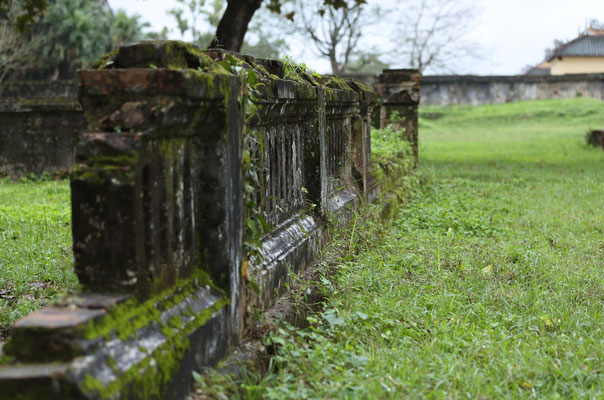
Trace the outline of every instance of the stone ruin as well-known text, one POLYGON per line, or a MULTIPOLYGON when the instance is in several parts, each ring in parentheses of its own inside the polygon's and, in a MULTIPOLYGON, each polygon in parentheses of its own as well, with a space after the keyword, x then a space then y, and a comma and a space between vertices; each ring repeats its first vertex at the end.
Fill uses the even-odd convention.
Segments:
POLYGON ((330 226, 343 226, 360 204, 375 201, 384 184, 373 178, 371 166, 370 128, 373 111, 382 107, 384 117, 396 109, 404 119, 406 134, 417 156, 417 114, 419 74, 413 70, 385 71, 382 82, 383 103, 374 91, 362 83, 333 77, 318 77, 274 60, 261 60, 222 51, 205 51, 183 42, 144 42, 122 47, 95 63, 91 69, 80 71, 79 100, 85 116, 85 128, 80 135, 71 180, 75 269, 81 285, 80 292, 58 304, 32 313, 16 323, 5 348, 0 373, 0 399, 161 398, 184 398, 193 386, 192 370, 215 365, 244 338, 250 315, 267 310, 285 290, 292 273, 301 272, 330 238, 330 226), (262 224, 255 225, 254 216, 262 216, 262 224))
POLYGON ((14 178, 32 174, 37 176, 43 173, 68 174, 74 163, 74 150, 85 122, 72 86, 63 82, 44 83, 40 82, 15 82, 7 86, 0 97, 0 177, 7 176, 14 178))

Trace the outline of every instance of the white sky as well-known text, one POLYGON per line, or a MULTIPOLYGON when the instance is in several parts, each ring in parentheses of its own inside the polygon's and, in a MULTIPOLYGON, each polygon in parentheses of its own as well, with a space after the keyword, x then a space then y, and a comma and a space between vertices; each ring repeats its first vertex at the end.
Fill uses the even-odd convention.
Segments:
MULTIPOLYGON (((568 40, 576 37, 579 31, 584 29, 587 20, 594 19, 604 20, 604 0, 480 0, 483 10, 482 15, 471 30, 467 38, 482 45, 484 55, 481 60, 467 65, 455 72, 462 73, 488 75, 500 74, 505 75, 518 74, 525 65, 539 63, 543 58, 544 50, 552 45, 554 39, 568 40)), ((123 8, 129 14, 139 13, 143 20, 149 22, 154 30, 159 31, 165 26, 172 30, 170 38, 181 39, 176 31, 173 17, 167 15, 166 11, 176 6, 176 0, 108 0, 113 9, 123 8)), ((291 53, 295 60, 306 64, 319 72, 329 72, 329 64, 324 60, 317 58, 308 47, 308 43, 291 43, 291 53)), ((380 44, 390 44, 391 38, 374 38, 380 44)), ((397 0, 385 0, 380 3, 396 6, 397 0)), ((393 66, 404 67, 402 64, 393 66)))

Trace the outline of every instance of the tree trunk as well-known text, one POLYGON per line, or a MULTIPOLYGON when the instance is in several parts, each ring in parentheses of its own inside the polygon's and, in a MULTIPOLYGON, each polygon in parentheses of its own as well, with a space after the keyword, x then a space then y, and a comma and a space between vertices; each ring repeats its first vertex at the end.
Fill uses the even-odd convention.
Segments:
POLYGON ((344 72, 342 68, 340 66, 338 62, 336 56, 335 51, 336 50, 332 49, 329 52, 329 56, 332 72, 332 74, 337 75, 339 75, 344 72))
POLYGON ((244 37, 249 23, 256 10, 260 7, 262 0, 228 0, 227 8, 217 28, 216 36, 208 48, 219 48, 239 52, 242 46, 244 37))

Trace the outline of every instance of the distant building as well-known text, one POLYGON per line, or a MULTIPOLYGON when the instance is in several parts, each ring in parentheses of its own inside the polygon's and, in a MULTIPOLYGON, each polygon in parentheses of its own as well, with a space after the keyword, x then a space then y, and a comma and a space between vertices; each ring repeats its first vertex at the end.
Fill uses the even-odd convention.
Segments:
POLYGON ((542 61, 541 63, 529 69, 526 72, 527 75, 539 75, 541 76, 546 75, 550 75, 551 66, 550 63, 546 61, 542 61))
POLYGON ((551 75, 579 74, 588 73, 604 73, 604 30, 600 29, 588 28, 585 33, 555 49, 547 61, 550 65, 550 71, 551 75))

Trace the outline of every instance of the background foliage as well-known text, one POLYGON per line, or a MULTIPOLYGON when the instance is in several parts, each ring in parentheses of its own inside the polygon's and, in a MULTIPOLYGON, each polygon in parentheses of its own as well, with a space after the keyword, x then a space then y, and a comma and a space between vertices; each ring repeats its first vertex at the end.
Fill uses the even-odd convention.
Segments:
MULTIPOLYGON (((14 67, 12 71, 21 77, 39 79, 68 79, 73 78, 77 69, 82 68, 123 42, 131 42, 147 38, 157 37, 157 34, 146 34, 142 31, 149 25, 141 22, 139 15, 129 16, 122 10, 113 11, 106 4, 88 0, 48 0, 46 11, 31 26, 31 31, 23 33, 13 32, 24 45, 28 45, 28 51, 20 54, 22 62, 21 69, 16 72, 14 67)), ((1 63, 10 56, 10 48, 0 46, 0 78, 7 69, 1 63)), ((16 10, 23 6, 23 1, 13 0, 10 6, 16 10)), ((5 20, 1 23, 14 28, 15 21, 5 20)), ((0 44, 6 39, 0 37, 0 44)))

